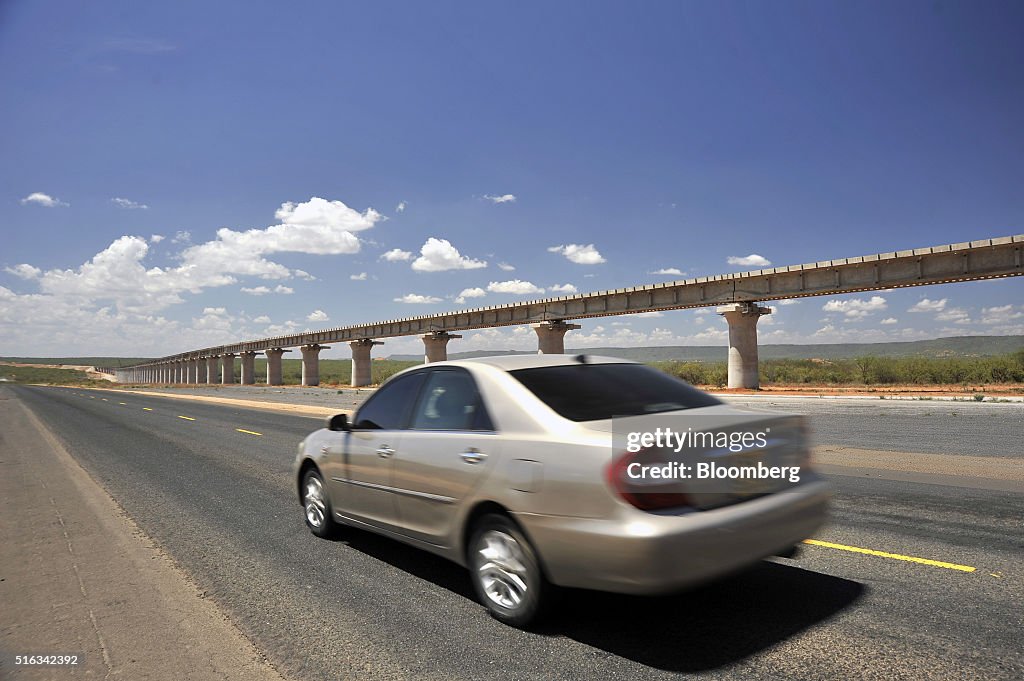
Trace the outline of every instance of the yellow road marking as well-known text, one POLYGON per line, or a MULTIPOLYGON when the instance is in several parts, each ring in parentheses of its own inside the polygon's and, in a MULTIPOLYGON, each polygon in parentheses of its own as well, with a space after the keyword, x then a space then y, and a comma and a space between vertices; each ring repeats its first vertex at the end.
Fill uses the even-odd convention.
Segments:
POLYGON ((179 415, 177 417, 181 419, 192 421, 195 421, 195 419, 191 417, 179 415))
POLYGON ((102 401, 108 401, 107 398, 101 398, 102 401))
POLYGON ((126 405, 126 403, 122 402, 117 403, 120 405, 126 405))
POLYGON ((148 411, 153 411, 153 409, 152 408, 144 407, 141 409, 148 411))
POLYGON ((243 433, 250 434, 256 436, 262 436, 262 433, 260 433, 253 431, 242 429, 240 428, 236 428, 236 431, 243 433))
POLYGON ((819 546, 880 557, 888 558, 966 572, 974 572, 977 568, 970 566, 957 564, 910 556, 839 544, 811 539, 806 539, 803 543, 811 545, 819 546))

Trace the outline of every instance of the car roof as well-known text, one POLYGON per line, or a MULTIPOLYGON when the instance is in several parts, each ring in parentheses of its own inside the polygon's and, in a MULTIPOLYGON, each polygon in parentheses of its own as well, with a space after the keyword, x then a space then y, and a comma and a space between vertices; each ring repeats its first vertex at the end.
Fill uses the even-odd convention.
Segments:
POLYGON ((636 362, 620 358, 594 355, 564 354, 517 354, 515 355, 502 355, 482 357, 444 362, 449 365, 472 365, 485 364, 505 371, 532 368, 584 364, 636 364, 636 362))

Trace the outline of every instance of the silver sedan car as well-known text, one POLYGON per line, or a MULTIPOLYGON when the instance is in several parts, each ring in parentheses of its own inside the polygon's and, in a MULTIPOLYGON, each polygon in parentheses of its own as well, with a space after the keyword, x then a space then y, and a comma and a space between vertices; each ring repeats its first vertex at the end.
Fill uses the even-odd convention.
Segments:
POLYGON ((340 413, 302 442, 294 465, 297 489, 308 529, 324 538, 345 525, 373 531, 440 555, 468 568, 477 596, 495 618, 515 626, 527 626, 541 614, 556 586, 639 594, 666 593, 719 576, 786 551, 814 533, 825 521, 830 493, 826 482, 810 469, 803 417, 735 409, 678 379, 645 365, 607 357, 560 355, 516 355, 434 363, 409 369, 389 379, 350 417, 340 413))

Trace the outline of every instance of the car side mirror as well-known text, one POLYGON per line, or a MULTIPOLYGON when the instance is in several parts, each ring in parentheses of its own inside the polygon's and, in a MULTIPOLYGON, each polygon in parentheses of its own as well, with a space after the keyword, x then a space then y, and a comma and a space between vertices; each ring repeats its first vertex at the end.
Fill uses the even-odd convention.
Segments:
POLYGON ((339 413, 328 418, 327 427, 330 431, 340 431, 347 432, 351 430, 351 427, 348 421, 347 413, 339 413))

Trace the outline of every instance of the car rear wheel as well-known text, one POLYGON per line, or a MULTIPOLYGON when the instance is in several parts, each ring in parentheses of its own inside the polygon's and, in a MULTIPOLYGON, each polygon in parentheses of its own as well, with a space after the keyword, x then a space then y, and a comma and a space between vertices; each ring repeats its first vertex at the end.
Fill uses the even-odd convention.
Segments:
POLYGON ((471 539, 468 560, 475 591, 479 599, 496 619, 514 627, 525 627, 537 621, 547 600, 550 587, 545 580, 535 551, 517 526, 506 516, 491 514, 483 517, 478 523, 471 539))
POLYGON ((312 468, 303 476, 303 506, 306 525, 314 535, 324 538, 332 536, 337 531, 337 524, 333 518, 333 513, 326 492, 322 476, 317 470, 312 468))

